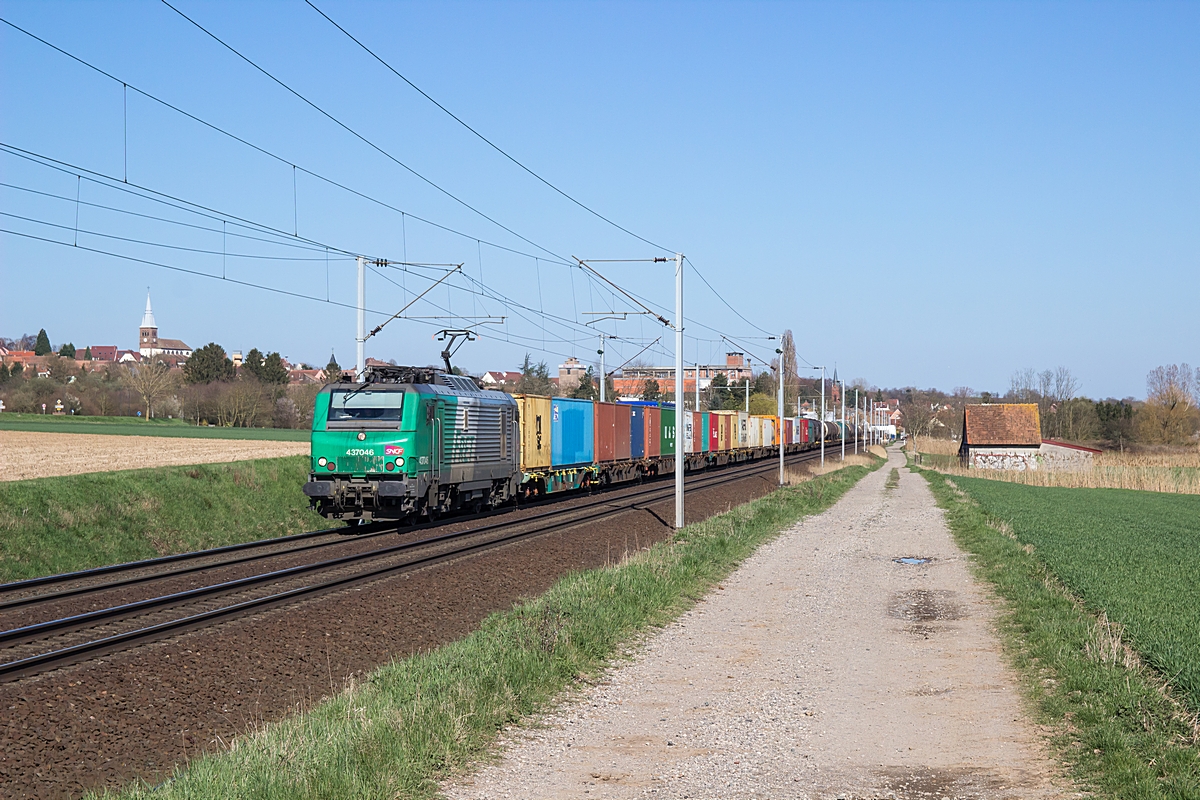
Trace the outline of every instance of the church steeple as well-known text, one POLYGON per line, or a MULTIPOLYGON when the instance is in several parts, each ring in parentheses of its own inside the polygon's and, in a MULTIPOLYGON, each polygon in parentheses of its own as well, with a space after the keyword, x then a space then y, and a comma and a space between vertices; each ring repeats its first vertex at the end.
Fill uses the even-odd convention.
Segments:
POLYGON ((139 352, 144 357, 152 356, 160 352, 158 336, 158 328, 152 310, 149 289, 148 289, 146 306, 139 330, 139 352))
POLYGON ((141 325, 142 328, 153 328, 157 329, 157 325, 152 312, 150 292, 148 288, 146 305, 141 325))

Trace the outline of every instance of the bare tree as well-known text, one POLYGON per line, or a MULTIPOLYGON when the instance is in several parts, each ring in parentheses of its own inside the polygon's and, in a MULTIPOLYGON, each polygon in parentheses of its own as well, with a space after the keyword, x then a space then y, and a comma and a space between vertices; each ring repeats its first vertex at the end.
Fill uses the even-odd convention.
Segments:
POLYGON ((796 413, 800 388, 800 382, 796 349, 792 332, 789 328, 782 335, 781 342, 784 388, 784 415, 790 415, 796 413))
POLYGON ((1053 395, 1056 401, 1062 403, 1074 399, 1079 387, 1077 379, 1075 378, 1069 368, 1060 365, 1055 371, 1054 376, 1054 382, 1053 395))
POLYGON ((1037 375, 1033 368, 1026 368, 1014 372, 1010 380, 1009 398, 1018 402, 1029 402, 1033 400, 1036 393, 1037 375))
POLYGON ((1147 375, 1147 402, 1138 413, 1137 420, 1139 438, 1149 443, 1176 444, 1184 443, 1192 436, 1200 422, 1194 408, 1196 398, 1193 392, 1194 375, 1188 364, 1158 366, 1147 375))
POLYGON ((142 398, 146 411, 146 419, 152 418, 155 404, 161 399, 173 393, 178 383, 177 377, 168 365, 154 359, 137 364, 131 364, 126 370, 123 381, 142 398))
POLYGON ((270 405, 269 393, 261 384, 251 379, 243 379, 220 385, 214 404, 217 424, 224 427, 252 427, 266 412, 270 405))
POLYGON ((1188 364, 1158 366, 1147 375, 1148 402, 1173 408, 1179 405, 1186 407, 1193 405, 1195 400, 1192 390, 1192 371, 1188 364))

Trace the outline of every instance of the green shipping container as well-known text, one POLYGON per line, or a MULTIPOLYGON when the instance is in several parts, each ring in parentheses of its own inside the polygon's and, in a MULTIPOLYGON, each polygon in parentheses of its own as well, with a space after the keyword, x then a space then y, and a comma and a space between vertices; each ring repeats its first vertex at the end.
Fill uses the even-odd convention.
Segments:
POLYGON ((674 455, 676 443, 676 413, 674 408, 665 408, 661 408, 660 419, 660 456, 674 455))

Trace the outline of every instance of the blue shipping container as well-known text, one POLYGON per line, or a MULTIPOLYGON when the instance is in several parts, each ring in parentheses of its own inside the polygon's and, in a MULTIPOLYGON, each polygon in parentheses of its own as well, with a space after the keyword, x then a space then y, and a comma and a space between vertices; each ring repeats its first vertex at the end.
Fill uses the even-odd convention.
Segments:
POLYGON ((645 428, 646 414, 642 406, 636 406, 631 409, 631 458, 638 459, 645 457, 645 428))
POLYGON ((711 430, 710 425, 711 423, 710 412, 702 412, 701 431, 696 433, 701 439, 701 446, 697 451, 704 452, 709 452, 711 448, 711 437, 708 432, 711 430))
POLYGON ((551 467, 555 469, 569 467, 589 465, 594 462, 594 407, 592 401, 566 398, 553 398, 551 402, 551 467))

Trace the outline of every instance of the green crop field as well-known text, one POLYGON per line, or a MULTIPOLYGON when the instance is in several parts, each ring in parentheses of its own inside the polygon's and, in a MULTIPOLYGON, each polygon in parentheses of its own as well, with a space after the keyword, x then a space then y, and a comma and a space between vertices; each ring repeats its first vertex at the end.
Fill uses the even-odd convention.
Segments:
POLYGON ((4 582, 331 527, 329 523, 311 511, 300 487, 308 476, 307 456, 66 476, 0 483, 0 582, 4 582))
POLYGON ((307 441, 311 433, 306 430, 257 428, 229 428, 194 425, 184 420, 176 419, 142 420, 134 417, 60 416, 32 414, 0 413, 0 430, 31 432, 82 433, 113 435, 133 435, 174 437, 287 441, 307 441))
POLYGON ((955 477, 954 481, 992 517, 1007 521, 1020 542, 1034 546, 1034 553, 1062 582, 1094 612, 1102 611, 1124 627, 1129 642, 1147 661, 1175 683, 1187 696, 1193 710, 1200 710, 1200 496, 1113 489, 1078 489, 1035 487, 988 480, 955 477))

